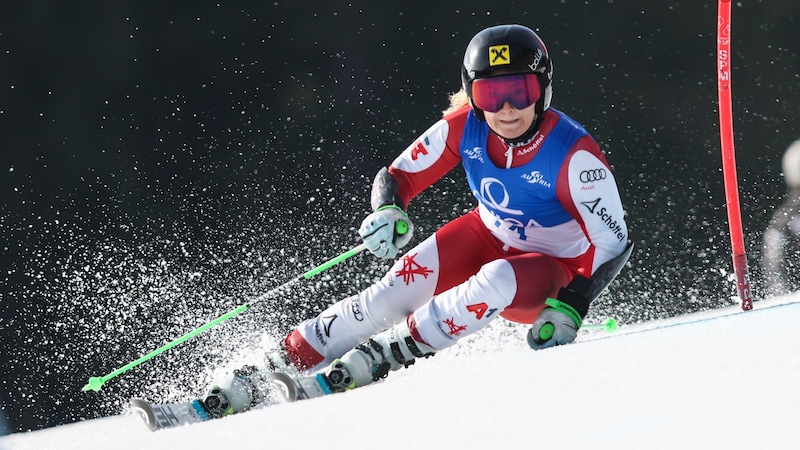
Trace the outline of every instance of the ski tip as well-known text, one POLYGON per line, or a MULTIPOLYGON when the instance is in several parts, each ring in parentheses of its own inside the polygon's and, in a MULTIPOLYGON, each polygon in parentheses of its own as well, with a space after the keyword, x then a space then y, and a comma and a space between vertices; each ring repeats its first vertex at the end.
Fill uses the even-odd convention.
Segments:
POLYGON ((151 431, 155 431, 157 428, 157 423, 154 411, 153 410, 149 403, 142 399, 136 398, 131 400, 131 405, 134 412, 140 416, 144 421, 146 425, 151 431))

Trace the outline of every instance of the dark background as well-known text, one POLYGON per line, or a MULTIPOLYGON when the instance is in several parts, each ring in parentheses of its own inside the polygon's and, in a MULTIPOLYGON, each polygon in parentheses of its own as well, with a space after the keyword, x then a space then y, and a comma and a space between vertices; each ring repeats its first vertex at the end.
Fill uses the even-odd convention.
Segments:
MULTIPOLYGON (((458 89, 461 58, 469 37, 486 26, 516 21, 536 29, 547 44, 555 64, 554 107, 569 113, 595 135, 615 169, 636 249, 630 265, 589 314, 613 315, 626 324, 736 303, 719 150, 716 74, 716 2, 678 1, 647 5, 631 0, 536 2, 463 1, 455 2, 63 2, 4 2, 0 8, 0 201, 0 280, 2 403, 9 431, 36 429, 120 412, 131 395, 174 401, 201 393, 212 369, 259 344, 263 331, 274 337, 337 298, 367 286, 386 266, 363 254, 296 288, 254 305, 250 311, 109 382, 99 394, 80 392, 90 376, 101 376, 357 244, 356 228, 369 209, 368 192, 372 177, 439 117, 449 93, 458 89)), ((761 233, 785 191, 780 171, 780 154, 800 133, 796 119, 800 108, 797 20, 800 7, 796 0, 734 2, 732 49, 735 134, 744 230, 757 301, 760 288, 759 264, 761 233)), ((415 242, 474 205, 460 173, 454 173, 411 203, 410 212, 418 228, 415 242)))

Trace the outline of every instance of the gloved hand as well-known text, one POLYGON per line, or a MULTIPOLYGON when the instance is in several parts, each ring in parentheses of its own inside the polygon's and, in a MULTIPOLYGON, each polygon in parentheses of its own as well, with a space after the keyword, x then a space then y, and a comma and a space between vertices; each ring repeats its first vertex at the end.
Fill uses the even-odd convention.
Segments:
POLYGON ((411 239, 413 232, 413 225, 404 211, 396 205, 387 205, 379 208, 364 219, 358 231, 369 251, 381 258, 392 258, 396 257, 398 250, 406 245, 411 239))
POLYGON ((557 299, 551 298, 546 299, 545 303, 547 307, 543 310, 533 324, 527 335, 527 341, 530 347, 537 350, 573 342, 577 334, 577 330, 581 327, 583 318, 588 311, 589 301, 584 295, 591 286, 591 280, 580 275, 576 275, 568 285, 560 289, 557 299))
POLYGON ((577 330, 580 325, 576 324, 570 316, 556 309, 550 308, 545 308, 540 314, 529 331, 527 337, 527 341, 530 347, 537 350, 573 342, 577 335, 577 330))

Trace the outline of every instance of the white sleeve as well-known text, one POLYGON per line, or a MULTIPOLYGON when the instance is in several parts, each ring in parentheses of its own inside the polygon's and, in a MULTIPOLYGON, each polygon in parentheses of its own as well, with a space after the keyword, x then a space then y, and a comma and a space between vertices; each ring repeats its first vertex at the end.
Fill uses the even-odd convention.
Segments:
POLYGON ((624 211, 615 179, 609 167, 589 151, 579 150, 571 156, 568 165, 568 186, 574 206, 581 218, 588 239, 595 248, 592 273, 603 263, 617 256, 623 252, 627 244, 628 232, 624 216, 624 211))
POLYGON ((430 168, 436 162, 441 158, 446 149, 448 136, 450 131, 449 124, 445 119, 441 119, 430 127, 392 162, 392 166, 405 172, 410 173, 418 173, 430 168))

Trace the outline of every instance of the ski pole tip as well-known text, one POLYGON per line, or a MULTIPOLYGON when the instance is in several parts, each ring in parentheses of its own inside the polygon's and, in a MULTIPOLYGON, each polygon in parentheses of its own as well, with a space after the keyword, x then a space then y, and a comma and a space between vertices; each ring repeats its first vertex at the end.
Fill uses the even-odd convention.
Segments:
POLYGON ((600 329, 606 332, 611 333, 617 330, 619 326, 617 320, 612 317, 609 317, 598 323, 583 324, 582 328, 599 330, 600 329))
POLYGON ((88 382, 88 384, 81 389, 85 392, 91 390, 96 392, 100 391, 105 381, 104 381, 102 377, 91 377, 88 382))
POLYGON ((616 331, 618 328, 618 322, 613 318, 609 317, 603 322, 604 328, 605 331, 610 333, 616 331))

